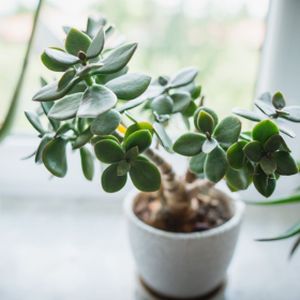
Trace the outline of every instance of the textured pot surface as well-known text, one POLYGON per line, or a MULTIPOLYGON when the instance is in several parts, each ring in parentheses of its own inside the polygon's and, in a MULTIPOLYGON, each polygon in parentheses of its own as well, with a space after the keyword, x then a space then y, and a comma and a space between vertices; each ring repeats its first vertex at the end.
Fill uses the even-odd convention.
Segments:
POLYGON ((203 232, 189 233, 174 233, 168 232, 154 228, 144 223, 136 217, 133 211, 133 207, 137 192, 128 194, 125 203, 125 213, 127 219, 130 243, 138 272, 142 279, 149 287, 162 295, 177 298, 189 298, 196 297, 207 294, 221 284, 225 278, 227 269, 232 258, 238 237, 241 222, 244 210, 244 204, 240 201, 228 197, 229 204, 233 215, 231 219, 221 226, 203 232))

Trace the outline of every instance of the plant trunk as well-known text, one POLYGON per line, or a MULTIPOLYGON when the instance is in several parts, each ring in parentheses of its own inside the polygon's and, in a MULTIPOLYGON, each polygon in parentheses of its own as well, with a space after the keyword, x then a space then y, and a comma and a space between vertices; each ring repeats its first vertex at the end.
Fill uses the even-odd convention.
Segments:
POLYGON ((176 215, 181 216, 189 210, 190 206, 190 199, 188 195, 186 190, 186 186, 184 181, 179 179, 172 167, 168 162, 155 151, 149 148, 145 153, 150 160, 157 166, 161 173, 162 179, 162 183, 160 193, 161 200, 163 208, 170 212, 172 215, 176 215))

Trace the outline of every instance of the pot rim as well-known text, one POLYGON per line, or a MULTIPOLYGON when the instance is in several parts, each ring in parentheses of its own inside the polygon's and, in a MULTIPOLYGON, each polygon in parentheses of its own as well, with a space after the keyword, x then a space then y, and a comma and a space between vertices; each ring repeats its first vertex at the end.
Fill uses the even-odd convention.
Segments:
POLYGON ((159 236, 170 239, 179 239, 183 240, 190 239, 200 239, 218 235, 230 230, 235 227, 240 223, 245 211, 245 204, 237 197, 233 197, 227 194, 229 201, 231 201, 233 205, 233 216, 227 221, 223 224, 217 227, 204 231, 200 232, 184 233, 177 233, 165 231, 151 226, 147 224, 142 221, 134 214, 133 209, 133 203, 136 197, 140 191, 136 190, 132 190, 126 195, 124 203, 124 208, 126 216, 134 223, 139 227, 148 232, 154 235, 159 236))

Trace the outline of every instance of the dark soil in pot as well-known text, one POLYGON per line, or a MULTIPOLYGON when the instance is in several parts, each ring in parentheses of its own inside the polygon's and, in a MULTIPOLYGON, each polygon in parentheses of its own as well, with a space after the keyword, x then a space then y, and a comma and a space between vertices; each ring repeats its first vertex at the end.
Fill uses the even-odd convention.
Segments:
POLYGON ((227 200, 228 200, 224 193, 222 193, 213 188, 211 191, 206 194, 198 193, 190 201, 191 205, 189 210, 180 215, 174 216, 167 208, 163 206, 161 200, 158 195, 158 193, 139 193, 136 197, 133 208, 134 212, 139 219, 145 223, 156 228, 171 232, 186 233, 205 231, 222 225, 232 217, 232 212, 227 200))

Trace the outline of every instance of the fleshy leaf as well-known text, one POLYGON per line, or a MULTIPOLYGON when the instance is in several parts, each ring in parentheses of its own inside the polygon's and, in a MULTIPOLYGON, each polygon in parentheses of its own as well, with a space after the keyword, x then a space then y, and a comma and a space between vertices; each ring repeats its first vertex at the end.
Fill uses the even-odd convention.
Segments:
POLYGON ((262 117, 258 114, 255 112, 249 111, 245 109, 237 108, 233 110, 233 113, 239 116, 252 121, 258 122, 264 119, 262 117))
POLYGON ((263 113, 268 116, 271 116, 276 113, 275 109, 274 108, 271 104, 268 104, 263 101, 259 100, 255 100, 254 103, 257 108, 263 113))
POLYGON ((190 67, 191 68, 186 68, 182 70, 181 70, 171 79, 169 83, 170 87, 175 88, 177 88, 186 85, 190 83, 195 79, 198 74, 198 70, 194 68, 190 67))
POLYGON ((231 167, 235 169, 240 169, 243 167, 245 159, 245 155, 243 149, 247 143, 246 141, 239 141, 230 146, 228 150, 227 151, 227 159, 231 167))
POLYGON ((61 138, 57 138, 52 140, 45 146, 45 147, 43 151, 42 158, 42 160, 45 166, 49 171, 51 173, 55 176, 59 177, 63 177, 66 175, 67 169, 66 149, 67 141, 61 138))
POLYGON ((102 61, 103 65, 101 69, 101 74, 113 73, 117 72, 126 66, 129 61, 133 55, 137 47, 137 43, 129 43, 131 44, 126 44, 119 47, 110 52, 108 56, 102 61))
POLYGON ((171 95, 171 97, 174 103, 173 108, 173 113, 184 111, 188 106, 191 101, 191 98, 189 93, 183 92, 176 92, 171 95))
POLYGON ((161 95, 157 97, 153 99, 153 100, 151 103, 151 107, 157 114, 162 115, 167 114, 171 114, 173 110, 173 107, 174 103, 172 99, 172 98, 167 95, 161 95))
POLYGON ((74 28, 71 28, 68 33, 66 38, 65 45, 67 52, 76 56, 77 56, 79 51, 87 52, 88 49, 91 43, 91 40, 88 35, 74 28))
POLYGON ((161 184, 161 178, 160 173, 155 165, 148 161, 149 160, 143 159, 144 160, 137 159, 132 163, 131 168, 129 172, 131 179, 136 188, 137 188, 142 191, 148 192, 153 191, 155 191, 159 189, 161 184))
POLYGON ((138 147, 139 151, 139 153, 141 153, 147 149, 148 148, 149 148, 152 142, 152 136, 149 130, 145 129, 143 129, 134 132, 127 137, 126 138, 124 141, 124 147, 126 150, 127 151, 132 148, 136 146, 138 147))
POLYGON ((48 114, 49 117, 58 120, 65 120, 70 119, 76 116, 76 114, 80 105, 83 93, 74 93, 76 94, 71 94, 64 97, 60 100, 55 102, 55 103, 50 110, 48 114))
POLYGON ((288 175, 286 176, 297 174, 299 171, 297 165, 295 161, 289 153, 284 151, 279 151, 274 154, 275 161, 276 159, 277 167, 276 172, 280 175, 288 175))
POLYGON ((272 103, 275 108, 280 110, 286 106, 286 105, 283 94, 281 92, 277 92, 273 95, 272 99, 272 103))
POLYGON ((98 142, 94 145, 95 154, 98 159, 102 162, 107 163, 113 163, 118 162, 124 159, 124 152, 121 147, 118 143, 110 139, 105 139, 107 140, 102 140, 98 142))
POLYGON ((252 135, 253 139, 258 141, 264 144, 270 137, 274 135, 279 134, 279 129, 277 125, 275 123, 268 119, 267 119, 260 122, 253 128, 252 135))
POLYGON ((217 182, 221 180, 225 175, 228 165, 225 151, 219 146, 213 150, 213 151, 208 154, 206 160, 205 159, 204 169, 205 175, 209 180, 213 182, 217 182))
POLYGON ((74 142, 72 144, 72 148, 75 149, 81 148, 83 146, 88 143, 91 139, 93 135, 91 132, 90 127, 88 127, 88 128, 78 135, 74 142))
POLYGON ((265 174, 270 175, 274 173, 277 167, 277 165, 276 160, 272 157, 268 157, 264 156, 260 161, 260 166, 262 170, 263 170, 265 174))
POLYGON ((149 130, 152 134, 153 132, 153 126, 148 122, 137 122, 131 125, 126 129, 125 136, 124 135, 125 140, 126 140, 128 136, 137 131, 143 129, 149 130))
POLYGON ((235 190, 244 190, 248 188, 252 181, 252 175, 249 171, 249 169, 245 166, 242 168, 237 170, 230 167, 227 169, 226 174, 226 181, 229 186, 235 190))
POLYGON ((106 112, 98 116, 94 120, 91 125, 91 130, 93 134, 100 135, 108 135, 112 133, 118 126, 120 123, 121 119, 121 115, 116 110, 112 109, 112 110, 106 112))
POLYGON ((208 113, 203 110, 199 112, 199 113, 197 121, 197 127, 199 130, 201 132, 205 134, 207 133, 211 135, 215 126, 214 120, 212 116, 208 113))
POLYGON ((120 176, 119 177, 117 173, 118 167, 118 163, 115 163, 106 168, 102 174, 101 180, 102 186, 105 192, 109 193, 113 193, 118 191, 122 189, 125 185, 127 180, 127 175, 120 176))
POLYGON ((76 74, 76 70, 72 68, 70 69, 68 69, 63 75, 58 82, 58 90, 60 90, 66 87, 71 81, 75 76, 76 74))
POLYGON ((202 174, 204 171, 204 165, 207 154, 206 154, 202 152, 197 155, 192 157, 189 163, 189 167, 192 172, 196 174, 202 174))
POLYGON ((45 132, 38 116, 35 112, 27 111, 25 111, 25 115, 28 120, 31 124, 39 133, 43 133, 45 132))
POLYGON ((109 110, 115 106, 117 102, 117 98, 116 95, 103 85, 93 85, 83 93, 82 102, 78 110, 77 115, 79 117, 92 117, 90 118, 96 117, 101 114, 109 110))
POLYGON ((216 127, 213 135, 216 140, 217 138, 217 140, 223 148, 228 148, 234 143, 238 140, 241 130, 241 123, 239 119, 237 117, 233 116, 229 116, 229 117, 224 118, 216 127))
POLYGON ((103 26, 102 25, 93 39, 87 50, 87 57, 90 59, 99 56, 103 49, 105 41, 105 36, 103 28, 103 26))
POLYGON ((263 146, 265 151, 268 152, 274 152, 279 149, 282 145, 286 145, 282 137, 278 134, 271 136, 264 144, 263 146))
POLYGON ((256 168, 253 178, 253 182, 255 187, 259 193, 266 197, 267 197, 271 196, 275 189, 276 185, 276 179, 274 175, 267 175, 262 171, 260 167, 256 168))
POLYGON ((216 113, 212 110, 206 107, 200 107, 195 111, 194 116, 194 123, 195 127, 199 129, 198 124, 198 120, 201 112, 203 111, 207 113, 212 117, 214 121, 214 123, 215 127, 218 123, 218 117, 216 113))
POLYGON ((40 143, 35 154, 35 163, 40 163, 42 162, 42 158, 43 152, 46 146, 52 139, 52 138, 47 135, 44 135, 40 142, 40 143))
POLYGON ((206 138, 203 134, 190 132, 185 134, 178 138, 176 142, 174 143, 173 150, 178 153, 185 156, 193 156, 199 154, 202 150, 202 146, 206 139, 206 138))
POLYGON ((75 56, 58 49, 49 48, 45 50, 45 53, 49 60, 50 59, 51 59, 53 63, 62 64, 62 65, 71 66, 79 62, 80 61, 78 57, 75 56))
POLYGON ((284 118, 290 121, 295 122, 300 122, 300 106, 288 106, 284 108, 283 111, 288 113, 288 115, 281 116, 284 118))
POLYGON ((243 149, 245 154, 249 160, 255 162, 259 162, 263 155, 263 148, 260 142, 256 141, 251 141, 253 142, 249 142, 243 149))
POLYGON ((84 147, 80 148, 81 165, 83 173, 86 179, 91 181, 93 179, 94 173, 94 167, 93 156, 89 150, 86 148, 84 147))
POLYGON ((129 73, 131 74, 126 74, 116 78, 110 81, 106 84, 107 87, 114 92, 119 99, 126 100, 130 100, 135 98, 141 95, 148 87, 150 83, 151 79, 152 78, 148 76, 143 74, 133 73, 129 73))

